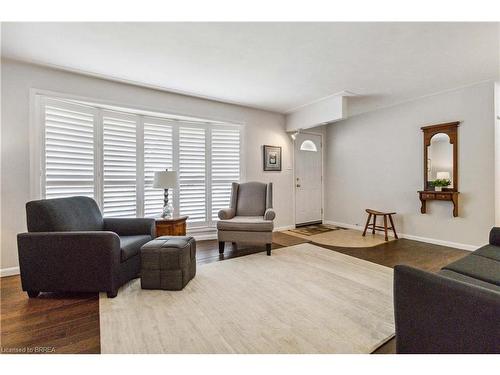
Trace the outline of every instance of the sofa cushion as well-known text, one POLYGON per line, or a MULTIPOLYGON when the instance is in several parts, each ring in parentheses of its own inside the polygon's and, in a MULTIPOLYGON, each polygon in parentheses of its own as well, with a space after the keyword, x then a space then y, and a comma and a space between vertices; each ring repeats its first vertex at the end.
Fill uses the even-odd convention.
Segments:
POLYGON ((258 182, 250 182, 246 183, 238 184, 236 213, 237 216, 263 216, 266 209, 266 200, 267 184, 258 182))
POLYGON ((473 252, 474 255, 482 256, 488 258, 498 261, 500 261, 500 247, 498 246, 490 245, 486 245, 473 252))
POLYGON ((483 256, 478 255, 472 254, 467 256, 442 268, 453 271, 487 282, 492 283, 496 285, 500 285, 500 262, 483 256))
POLYGON ((121 260, 122 262, 138 254, 142 246, 151 240, 151 236, 147 235, 135 235, 133 236, 120 236, 121 260))
POLYGON ((500 293, 500 286, 495 285, 491 283, 486 282, 454 271, 444 269, 440 271, 439 270, 438 274, 445 277, 449 278, 469 284, 471 284, 495 291, 500 293))
POLYGON ((217 223, 217 230, 234 231, 262 232, 272 232, 273 228, 273 222, 269 220, 264 220, 264 216, 236 216, 229 220, 219 220, 217 223))
POLYGON ((99 231, 103 229, 103 220, 102 215, 95 201, 91 198, 80 196, 75 197, 39 200, 31 201, 26 204, 27 226, 29 232, 44 232, 67 231, 99 231))

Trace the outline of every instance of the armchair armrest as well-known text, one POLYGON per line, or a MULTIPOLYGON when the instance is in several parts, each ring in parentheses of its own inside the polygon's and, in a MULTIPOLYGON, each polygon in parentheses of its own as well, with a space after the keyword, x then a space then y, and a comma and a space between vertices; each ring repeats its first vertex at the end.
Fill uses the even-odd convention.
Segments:
POLYGON ((68 290, 79 291, 112 290, 116 283, 120 262, 120 239, 116 233, 103 231, 90 231, 86 232, 34 232, 18 234, 17 238, 20 268, 23 290, 54 291, 64 291, 68 290))
POLYGON ((235 209, 233 208, 225 208, 227 209, 223 209, 219 210, 218 215, 219 219, 223 220, 227 220, 231 219, 235 217, 235 209))
POLYGON ((104 218, 104 230, 114 232, 121 236, 140 235, 151 235, 154 239, 156 230, 155 227, 155 219, 151 218, 104 218))
POLYGON ((500 227, 493 227, 490 232, 489 238, 489 242, 491 245, 500 246, 500 227))
POLYGON ((271 208, 269 208, 265 211, 264 216, 264 220, 274 220, 275 216, 276 216, 275 211, 271 208))
POLYGON ((398 353, 500 353, 500 348, 498 341, 498 317, 500 313, 500 293, 488 289, 410 267, 399 265, 394 268, 394 302, 396 333, 396 349, 398 353))

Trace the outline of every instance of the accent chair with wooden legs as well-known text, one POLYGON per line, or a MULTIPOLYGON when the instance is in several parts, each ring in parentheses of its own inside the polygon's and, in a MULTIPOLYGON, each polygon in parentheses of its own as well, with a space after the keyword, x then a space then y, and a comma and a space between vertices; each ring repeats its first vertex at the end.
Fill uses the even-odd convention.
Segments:
POLYGON ((273 221, 275 217, 275 213, 272 207, 272 183, 249 182, 245 183, 233 183, 229 208, 220 210, 218 214, 219 220, 217 224, 219 247, 219 253, 224 254, 225 242, 240 243, 246 243, 266 246, 267 255, 271 255, 271 250, 273 226, 273 221))

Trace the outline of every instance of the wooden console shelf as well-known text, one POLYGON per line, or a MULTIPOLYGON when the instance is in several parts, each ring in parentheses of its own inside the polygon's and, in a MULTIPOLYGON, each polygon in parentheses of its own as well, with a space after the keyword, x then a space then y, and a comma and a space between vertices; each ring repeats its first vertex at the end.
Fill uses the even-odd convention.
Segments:
POLYGON ((421 213, 424 214, 426 213, 426 205, 427 201, 431 200, 450 201, 453 203, 453 216, 458 218, 458 198, 459 192, 453 191, 430 191, 424 190, 426 191, 418 191, 421 204, 421 213))

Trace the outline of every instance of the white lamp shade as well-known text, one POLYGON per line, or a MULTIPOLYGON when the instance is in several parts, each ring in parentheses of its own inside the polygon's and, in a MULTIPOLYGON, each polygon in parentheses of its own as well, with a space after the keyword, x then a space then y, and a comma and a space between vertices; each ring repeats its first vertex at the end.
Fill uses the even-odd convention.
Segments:
POLYGON ((177 187, 177 172, 175 171, 159 171, 154 173, 154 177, 153 188, 163 188, 161 189, 173 188, 177 187))
POLYGON ((438 179, 444 179, 449 180, 450 178, 450 173, 448 172, 437 172, 436 177, 438 179))

